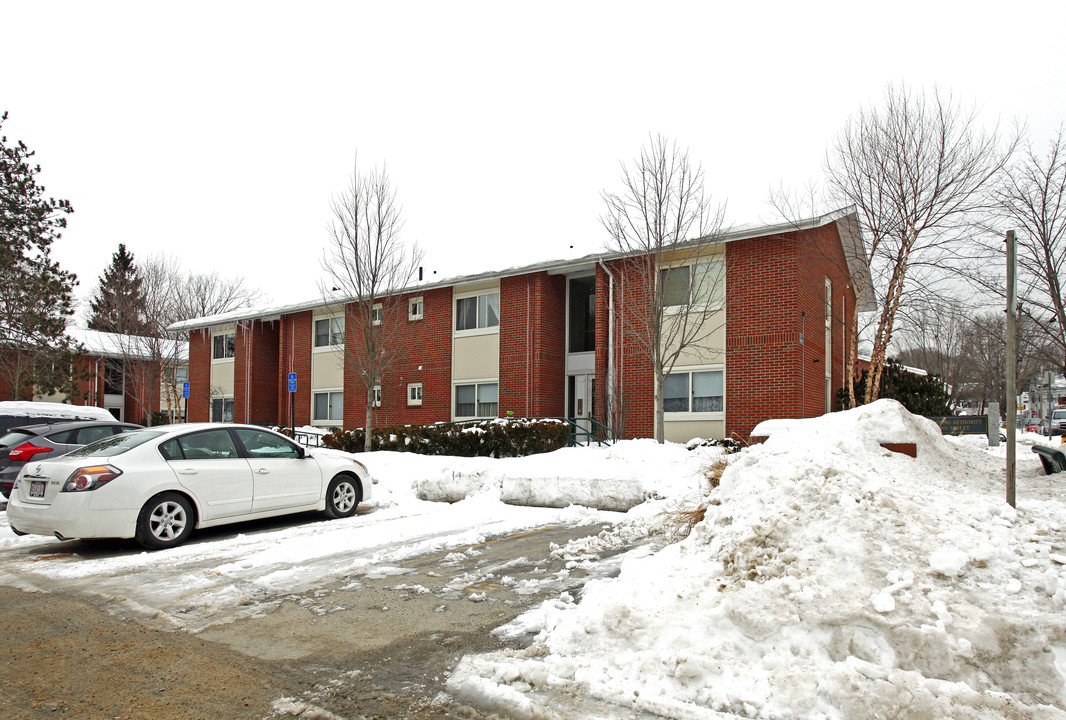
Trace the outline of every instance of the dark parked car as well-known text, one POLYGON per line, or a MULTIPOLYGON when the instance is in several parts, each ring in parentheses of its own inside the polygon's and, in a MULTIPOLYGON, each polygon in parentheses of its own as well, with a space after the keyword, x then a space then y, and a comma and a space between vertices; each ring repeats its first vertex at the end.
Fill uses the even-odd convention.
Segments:
POLYGON ((22 467, 28 462, 54 458, 93 441, 120 433, 140 429, 141 426, 117 421, 79 421, 58 423, 25 425, 8 429, 0 438, 0 491, 5 499, 9 496, 13 483, 22 467))

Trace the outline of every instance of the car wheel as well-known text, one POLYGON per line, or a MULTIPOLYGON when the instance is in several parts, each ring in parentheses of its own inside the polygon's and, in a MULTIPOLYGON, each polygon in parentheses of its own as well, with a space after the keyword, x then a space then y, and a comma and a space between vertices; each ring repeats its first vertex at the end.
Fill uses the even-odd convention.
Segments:
POLYGON ((355 514, 358 504, 361 499, 361 488, 358 482, 349 475, 342 474, 333 478, 327 489, 325 513, 331 518, 338 518, 349 517, 355 514))
POLYGON ((136 540, 143 546, 149 549, 163 549, 178 545, 186 540, 192 531, 194 523, 194 512, 188 499, 178 493, 164 492, 153 497, 142 508, 137 522, 136 540))

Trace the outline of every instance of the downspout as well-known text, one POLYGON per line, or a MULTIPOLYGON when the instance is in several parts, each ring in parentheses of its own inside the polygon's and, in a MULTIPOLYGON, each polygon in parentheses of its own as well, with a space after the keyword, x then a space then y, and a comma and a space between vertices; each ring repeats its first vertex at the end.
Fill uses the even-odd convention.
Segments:
MULTIPOLYGON (((614 352, 615 336, 614 329, 615 321, 614 296, 614 276, 602 260, 598 263, 609 279, 608 306, 608 337, 607 360, 607 383, 605 399, 606 409, 613 415, 617 414, 617 408, 615 402, 615 371, 614 352)), ((605 411, 604 419, 609 426, 615 429, 613 417, 608 417, 605 411)))

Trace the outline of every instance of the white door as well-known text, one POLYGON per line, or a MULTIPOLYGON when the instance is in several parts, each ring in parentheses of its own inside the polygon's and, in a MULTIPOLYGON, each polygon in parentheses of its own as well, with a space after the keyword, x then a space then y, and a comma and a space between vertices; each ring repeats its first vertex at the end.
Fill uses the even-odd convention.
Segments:
POLYGON ((169 459, 169 465, 180 484, 188 489, 196 498, 200 506, 201 521, 206 521, 248 514, 252 506, 252 474, 247 460, 240 456, 227 429, 216 429, 188 434, 167 442, 162 448, 169 459))
POLYGON ((248 454, 248 463, 251 469, 253 488, 252 511, 256 513, 276 509, 315 505, 321 497, 323 479, 317 462, 309 457, 300 457, 300 449, 294 444, 271 433, 248 428, 239 428, 235 431, 248 454))

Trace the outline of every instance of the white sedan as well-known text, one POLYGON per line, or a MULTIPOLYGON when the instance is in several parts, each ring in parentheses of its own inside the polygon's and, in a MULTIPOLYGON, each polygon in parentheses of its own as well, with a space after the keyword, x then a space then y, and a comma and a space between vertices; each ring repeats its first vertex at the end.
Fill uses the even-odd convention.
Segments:
POLYGON ((372 481, 367 469, 349 454, 324 448, 306 449, 279 434, 256 426, 207 423, 148 428, 103 439, 51 460, 26 463, 12 487, 7 513, 13 532, 53 535, 60 539, 85 538, 133 538, 149 549, 168 548, 186 541, 193 529, 310 510, 322 511, 332 519, 353 516, 359 503, 370 498, 372 481))

